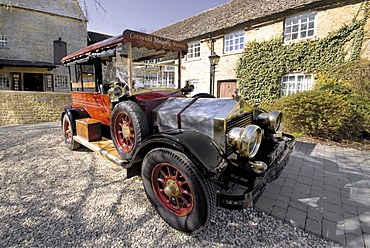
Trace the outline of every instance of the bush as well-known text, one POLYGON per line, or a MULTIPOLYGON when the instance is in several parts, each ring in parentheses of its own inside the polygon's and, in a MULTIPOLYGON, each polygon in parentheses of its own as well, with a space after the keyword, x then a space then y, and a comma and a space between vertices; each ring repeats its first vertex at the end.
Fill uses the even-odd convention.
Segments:
POLYGON ((362 117, 363 121, 361 131, 370 132, 370 61, 361 61, 357 63, 350 63, 319 74, 316 79, 316 84, 315 89, 321 91, 325 91, 341 95, 346 102, 353 107, 353 108, 357 113, 357 115, 362 117))
POLYGON ((269 109, 278 109, 284 113, 284 126, 287 131, 294 133, 302 133, 309 136, 326 138, 337 141, 344 139, 350 139, 357 136, 361 129, 362 117, 357 115, 357 113, 352 106, 345 101, 342 96, 325 91, 311 90, 313 91, 308 91, 302 92, 281 98, 270 105, 269 109))

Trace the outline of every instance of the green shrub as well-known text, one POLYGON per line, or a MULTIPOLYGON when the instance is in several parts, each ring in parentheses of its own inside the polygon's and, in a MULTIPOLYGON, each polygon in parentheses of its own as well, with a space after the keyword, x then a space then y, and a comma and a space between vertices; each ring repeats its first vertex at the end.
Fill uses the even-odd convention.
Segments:
POLYGON ((284 126, 287 131, 294 133, 302 133, 310 136, 326 138, 339 141, 343 139, 350 139, 357 136, 361 128, 362 119, 350 105, 339 95, 324 91, 313 90, 302 92, 281 98, 274 102, 268 109, 278 109, 284 113, 284 126))
POLYGON ((357 63, 351 63, 338 67, 326 72, 321 72, 316 78, 316 84, 315 89, 341 95, 346 102, 353 107, 359 117, 360 115, 363 120, 362 127, 362 131, 370 132, 370 61, 361 61, 357 63))

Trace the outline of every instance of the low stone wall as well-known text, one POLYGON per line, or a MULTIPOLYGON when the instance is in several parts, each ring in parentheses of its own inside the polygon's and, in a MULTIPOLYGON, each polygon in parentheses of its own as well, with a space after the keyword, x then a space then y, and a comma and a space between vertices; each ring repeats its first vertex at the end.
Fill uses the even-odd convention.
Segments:
POLYGON ((0 91, 0 125, 32 124, 37 123, 57 121, 59 120, 64 106, 72 104, 70 93, 39 92, 21 91, 0 91))

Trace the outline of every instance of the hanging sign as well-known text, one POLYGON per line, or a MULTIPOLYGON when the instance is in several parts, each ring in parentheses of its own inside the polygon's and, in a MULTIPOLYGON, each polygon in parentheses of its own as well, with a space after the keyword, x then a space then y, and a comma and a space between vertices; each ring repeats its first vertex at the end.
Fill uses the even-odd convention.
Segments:
POLYGON ((46 89, 46 91, 54 91, 54 85, 53 74, 44 74, 44 78, 46 89))
POLYGON ((11 73, 12 85, 12 90, 20 91, 21 89, 21 73, 11 73))

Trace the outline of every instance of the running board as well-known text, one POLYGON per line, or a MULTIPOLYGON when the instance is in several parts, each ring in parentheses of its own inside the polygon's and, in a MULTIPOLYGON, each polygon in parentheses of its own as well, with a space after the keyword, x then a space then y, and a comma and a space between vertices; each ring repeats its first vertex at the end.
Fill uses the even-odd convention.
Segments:
POLYGON ((127 160, 123 160, 119 155, 117 151, 114 146, 113 141, 102 136, 102 140, 98 141, 92 141, 90 142, 85 139, 78 136, 73 136, 73 139, 84 146, 106 158, 112 162, 118 165, 125 167, 129 163, 127 160))

